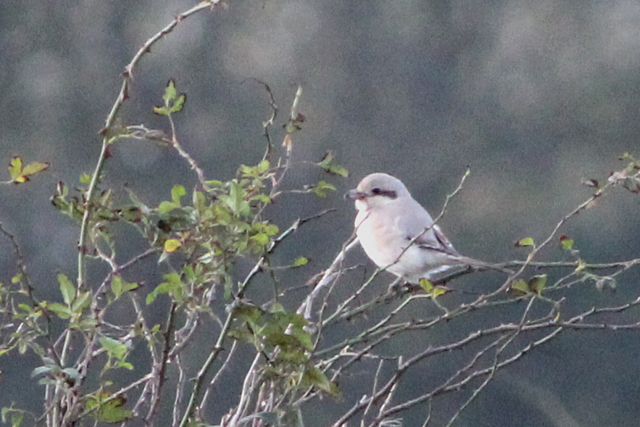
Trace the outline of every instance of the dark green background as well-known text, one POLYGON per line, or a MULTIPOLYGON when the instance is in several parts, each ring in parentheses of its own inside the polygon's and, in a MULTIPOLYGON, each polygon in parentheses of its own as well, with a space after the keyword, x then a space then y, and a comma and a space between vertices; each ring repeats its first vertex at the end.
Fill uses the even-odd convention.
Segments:
MULTIPOLYGON (((329 177, 301 163, 290 174, 289 188, 330 179, 340 190, 329 198, 303 203, 295 196, 285 196, 274 210, 280 224, 334 206, 339 212, 299 233, 298 244, 285 247, 285 254, 310 256, 313 260, 305 278, 326 266, 350 234, 354 208, 340 196, 368 173, 384 170, 401 178, 419 201, 435 214, 469 165, 473 172, 441 224, 460 252, 490 262, 524 257, 512 244, 525 236, 541 241, 565 214, 590 195, 592 190, 579 184, 584 177, 605 180, 609 172, 624 165, 616 159, 627 151, 639 155, 640 3, 633 1, 447 1, 404 0, 228 1, 228 8, 200 14, 184 22, 144 58, 134 77, 130 100, 122 113, 126 121, 169 130, 166 122, 151 113, 171 76, 188 96, 187 108, 176 120, 182 144, 198 161, 210 179, 231 179, 238 164, 258 162, 264 150, 261 124, 270 114, 267 94, 251 77, 270 84, 280 108, 279 123, 284 122, 298 82, 304 87, 300 110, 308 118, 295 138, 294 160, 318 160, 326 150, 334 150, 352 175, 347 181, 329 177)), ((5 1, 0 4, 0 161, 8 164, 11 157, 51 162, 51 170, 24 186, 5 186, 1 188, 0 221, 18 237, 41 297, 57 298, 56 272, 75 277, 77 226, 54 210, 48 200, 59 180, 73 186, 81 173, 92 172, 101 145, 98 133, 120 87, 122 69, 142 43, 192 3, 181 1, 5 1)), ((470 410, 470 425, 571 426, 637 425, 640 390, 637 358, 639 349, 637 332, 591 332, 565 335, 504 372, 470 410)), ((587 261, 614 261, 640 257, 638 197, 619 188, 579 216, 565 229, 587 261)), ((150 205, 168 198, 172 184, 193 185, 194 180, 184 162, 171 152, 139 142, 117 146, 106 168, 106 183, 119 190, 126 183, 150 205)), ((26 398, 37 387, 5 359, 0 360, 0 405, 26 398)), ((6 283, 14 273, 14 257, 6 240, 0 241, 0 280, 6 283)), ((623 300, 638 283, 638 273, 625 275, 615 299, 623 300)), ((590 289, 582 295, 597 304, 614 297, 590 289)), ((367 262, 359 249, 350 262, 367 262)), ((550 260, 562 255, 551 250, 542 255, 550 260)), ((28 356, 22 366, 36 361, 28 356)))

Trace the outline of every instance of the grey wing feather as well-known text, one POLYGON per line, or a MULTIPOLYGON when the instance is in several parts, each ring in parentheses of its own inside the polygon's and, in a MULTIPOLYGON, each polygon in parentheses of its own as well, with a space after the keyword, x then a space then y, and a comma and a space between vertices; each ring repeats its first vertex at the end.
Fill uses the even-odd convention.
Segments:
POLYGON ((416 240, 416 244, 420 247, 427 249, 440 251, 454 256, 461 256, 459 254, 441 230, 440 227, 434 224, 432 227, 416 240))
POLYGON ((412 240, 418 235, 420 236, 415 240, 414 244, 422 248, 442 252, 454 256, 460 256, 453 246, 433 220, 427 211, 415 200, 411 199, 403 208, 403 212, 397 215, 397 228, 405 233, 407 240, 412 240), (412 215, 405 215, 407 211, 412 212, 412 215))

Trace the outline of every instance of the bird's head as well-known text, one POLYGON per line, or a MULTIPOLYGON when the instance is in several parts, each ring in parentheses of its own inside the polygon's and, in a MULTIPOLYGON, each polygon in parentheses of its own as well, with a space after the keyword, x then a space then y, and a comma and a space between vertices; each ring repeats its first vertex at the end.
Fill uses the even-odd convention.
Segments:
POLYGON ((355 201, 357 210, 364 210, 378 206, 382 206, 403 197, 410 197, 410 194, 405 185, 398 179, 390 175, 383 173, 374 173, 367 176, 358 184, 357 188, 349 191, 344 197, 355 201))

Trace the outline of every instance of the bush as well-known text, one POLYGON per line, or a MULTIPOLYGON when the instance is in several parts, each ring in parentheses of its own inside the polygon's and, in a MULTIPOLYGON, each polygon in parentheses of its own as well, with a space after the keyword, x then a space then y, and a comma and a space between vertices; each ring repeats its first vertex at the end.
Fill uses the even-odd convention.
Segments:
MULTIPOLYGON (((31 413, 18 403, 5 403, 1 418, 15 427, 26 423, 53 426, 105 424, 264 426, 341 425, 448 425, 457 420, 500 371, 567 331, 638 329, 638 323, 626 315, 640 303, 640 296, 625 296, 626 300, 612 305, 604 292, 595 301, 586 294, 592 289, 615 290, 620 274, 636 268, 639 258, 610 263, 589 263, 582 259, 573 241, 562 233, 567 222, 617 186, 638 194, 640 162, 625 154, 625 167, 611 175, 604 184, 588 180, 595 193, 558 222, 541 242, 525 236, 517 243, 524 259, 505 263, 515 274, 478 293, 461 292, 443 285, 455 277, 443 278, 442 282, 390 287, 385 293, 373 288, 380 271, 363 280, 360 266, 350 266, 346 256, 358 243, 352 239, 336 250, 334 261, 317 276, 307 272, 308 259, 299 253, 282 266, 273 262, 285 241, 296 239, 296 231, 324 219, 331 209, 285 224, 271 208, 286 193, 298 193, 307 198, 323 198, 337 189, 331 181, 349 175, 331 152, 313 166, 327 173, 327 180, 292 189, 282 189, 292 168, 296 134, 304 127, 305 116, 298 111, 303 88, 299 87, 282 128, 276 127, 279 110, 268 84, 259 82, 271 99, 272 115, 264 121, 265 153, 257 165, 240 165, 233 180, 211 180, 182 146, 173 120, 188 100, 171 79, 155 112, 166 119, 168 131, 128 124, 120 109, 129 99, 133 71, 153 45, 189 16, 218 6, 218 1, 207 1, 176 17, 169 26, 147 40, 126 68, 121 89, 102 131, 102 149, 94 171, 71 188, 61 182, 52 200, 55 207, 78 222, 78 278, 58 273, 59 297, 54 301, 41 298, 41 291, 30 279, 20 247, 8 229, 0 229, 14 249, 17 273, 0 288, 2 320, 1 358, 37 354, 39 365, 30 367, 33 376, 42 386, 42 413, 31 413), (190 191, 178 184, 164 191, 171 198, 151 207, 143 195, 104 187, 105 166, 118 144, 153 143, 177 152, 196 177, 197 184, 190 191), (145 249, 123 260, 119 254, 133 230, 146 244, 145 249), (563 248, 559 261, 538 261, 553 244, 563 248), (299 282, 300 270, 307 276, 304 284, 299 282), (129 277, 148 277, 140 282, 129 277)), ((13 158, 8 183, 23 184, 49 166, 43 162, 29 163, 13 158)))

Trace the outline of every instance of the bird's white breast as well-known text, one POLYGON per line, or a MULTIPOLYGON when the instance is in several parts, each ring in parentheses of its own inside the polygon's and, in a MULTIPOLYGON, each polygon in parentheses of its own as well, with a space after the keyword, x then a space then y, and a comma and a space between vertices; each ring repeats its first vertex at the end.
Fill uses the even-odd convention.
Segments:
MULTIPOLYGON (((444 253, 433 250, 426 250, 415 244, 409 246, 412 238, 434 225, 426 210, 416 204, 410 203, 400 204, 390 203, 383 206, 365 210, 359 210, 355 221, 356 233, 363 248, 370 259, 380 268, 385 268, 392 273, 414 283, 418 282, 420 278, 427 277, 429 272, 449 263, 448 257, 444 253), (408 218, 407 213, 414 213, 408 218)), ((434 233, 428 229, 427 233, 434 233)))

